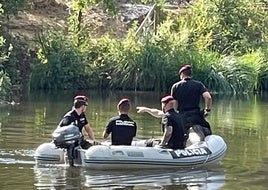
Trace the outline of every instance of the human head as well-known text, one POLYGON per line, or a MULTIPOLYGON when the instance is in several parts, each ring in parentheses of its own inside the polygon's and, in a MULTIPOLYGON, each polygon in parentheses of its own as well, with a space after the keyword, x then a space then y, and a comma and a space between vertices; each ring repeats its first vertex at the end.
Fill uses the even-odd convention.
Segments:
POLYGON ((121 112, 125 112, 125 113, 129 112, 131 104, 130 105, 130 100, 126 98, 124 98, 120 100, 117 106, 118 111, 121 112))
POLYGON ((169 95, 166 96, 165 96, 161 99, 162 107, 162 111, 165 112, 170 109, 173 108, 173 104, 174 100, 173 96, 169 95))
POLYGON ((74 106, 76 109, 81 107, 82 106, 88 106, 88 102, 87 104, 88 98, 84 95, 78 95, 74 97, 74 106))
POLYGON ((183 66, 178 70, 178 72, 181 78, 186 77, 184 76, 188 77, 192 75, 192 66, 188 64, 187 64, 183 66))

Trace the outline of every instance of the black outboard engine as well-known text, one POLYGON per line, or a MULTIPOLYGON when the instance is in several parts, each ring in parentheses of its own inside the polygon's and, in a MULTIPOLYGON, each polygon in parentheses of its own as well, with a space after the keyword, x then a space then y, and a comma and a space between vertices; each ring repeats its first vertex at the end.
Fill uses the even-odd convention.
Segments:
POLYGON ((75 151, 75 147, 79 146, 81 141, 82 136, 80 132, 78 127, 72 124, 71 125, 60 127, 57 128, 52 134, 53 141, 57 148, 63 148, 67 149, 67 153, 70 167, 71 166, 74 166, 74 158, 76 158, 75 151))

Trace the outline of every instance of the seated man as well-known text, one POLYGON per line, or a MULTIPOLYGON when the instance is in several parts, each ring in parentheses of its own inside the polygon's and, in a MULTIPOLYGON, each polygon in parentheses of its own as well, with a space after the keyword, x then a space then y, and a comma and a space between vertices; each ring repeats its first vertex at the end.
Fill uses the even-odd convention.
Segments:
POLYGON ((174 98, 171 96, 166 96, 161 99, 162 107, 164 114, 162 117, 162 123, 161 121, 163 132, 164 132, 163 137, 159 145, 167 148, 176 149, 181 149, 185 148, 185 142, 187 138, 186 130, 185 130, 181 116, 174 110, 174 98))
POLYGON ((181 149, 185 148, 185 142, 187 138, 187 133, 183 125, 183 122, 181 116, 174 109, 174 98, 171 96, 166 96, 161 99, 162 107, 162 111, 157 109, 145 107, 137 107, 138 111, 138 113, 145 112, 146 112, 157 118, 161 117, 162 119, 162 123, 161 121, 163 132, 164 132, 163 137, 159 145, 168 148, 177 149, 181 149))
MULTIPOLYGON (((69 126, 67 125, 73 124, 78 127, 82 135, 82 133, 83 127, 87 133, 89 138, 93 141, 93 145, 94 144, 100 144, 95 138, 94 133, 86 117, 85 112, 86 109, 88 105, 87 100, 88 102, 88 98, 86 96, 82 95, 78 95, 74 97, 73 108, 68 112, 64 115, 60 122, 58 127, 69 126)), ((81 141, 80 144, 83 149, 88 149, 92 144, 92 143, 88 142, 83 136, 81 141)))
MULTIPOLYGON (((190 126, 185 125, 184 115, 180 114, 180 118, 185 129, 185 133, 186 133, 188 138, 186 142, 186 146, 188 146, 197 142, 202 141, 204 140, 205 136, 203 131, 204 129, 202 126, 198 125, 193 125, 189 127, 190 126)), ((137 108, 136 106, 137 112, 138 113, 144 113, 144 112, 148 113, 153 116, 157 118, 161 118, 163 117, 165 113, 161 110, 155 108, 151 108, 142 106, 138 106, 137 108)), ((158 142, 154 139, 149 139, 148 142, 147 146, 151 146, 158 142)), ((178 111, 177 113, 179 114, 178 111)))
POLYGON ((137 127, 136 122, 135 122, 128 116, 130 109, 131 105, 129 99, 123 99, 118 103, 117 108, 119 112, 119 115, 112 118, 109 121, 104 132, 103 133, 103 137, 106 138, 108 137, 110 133, 112 133, 111 137, 112 143, 112 145, 131 145, 131 143, 133 139, 136 135, 137 127))

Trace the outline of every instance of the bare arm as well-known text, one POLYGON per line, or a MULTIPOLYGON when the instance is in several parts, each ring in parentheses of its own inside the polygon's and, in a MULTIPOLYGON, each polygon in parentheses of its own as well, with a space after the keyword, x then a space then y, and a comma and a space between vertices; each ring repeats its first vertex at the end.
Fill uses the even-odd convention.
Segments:
POLYGON ((153 108, 143 107, 136 107, 136 109, 138 109, 137 113, 146 113, 144 112, 148 113, 153 116, 157 118, 161 118, 164 114, 163 111, 153 108))
POLYGON ((173 127, 171 126, 167 126, 165 129, 165 131, 163 135, 163 138, 160 144, 160 146, 163 146, 167 144, 171 137, 173 131, 173 127))
POLYGON ((96 141, 95 138, 93 131, 90 125, 91 124, 88 124, 84 126, 84 128, 86 131, 88 135, 91 140, 96 141))
POLYGON ((109 135, 106 131, 106 129, 103 133, 103 138, 107 138, 109 135))
POLYGON ((178 102, 179 101, 175 100, 173 106, 175 111, 176 109, 178 112, 178 102))
POLYGON ((205 101, 205 109, 211 109, 212 103, 212 98, 209 92, 204 92, 202 95, 205 101))

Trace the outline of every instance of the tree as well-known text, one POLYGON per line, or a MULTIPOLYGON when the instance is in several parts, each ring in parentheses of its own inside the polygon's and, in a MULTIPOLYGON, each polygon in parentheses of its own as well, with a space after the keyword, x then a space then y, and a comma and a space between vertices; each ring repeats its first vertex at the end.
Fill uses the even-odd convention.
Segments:
MULTIPOLYGON (((9 77, 7 73, 5 72, 5 68, 3 64, 4 61, 7 60, 8 57, 4 51, 2 50, 5 43, 5 39, 3 38, 1 30, 0 31, 0 50, 1 48, 0 55, 0 101, 7 100, 11 92, 11 82, 9 77)), ((3 13, 2 5, 0 2, 0 17, 3 13)))
POLYGON ((80 45, 80 43, 83 39, 82 33, 83 33, 82 29, 83 17, 83 12, 88 8, 91 6, 99 4, 103 3, 102 4, 104 9, 114 14, 116 14, 117 10, 115 1, 111 0, 73 0, 70 7, 71 7, 70 15, 69 20, 69 32, 71 32, 73 37, 76 37, 76 41, 75 39, 77 45, 80 45))
POLYGON ((5 10, 2 14, 2 16, 4 16, 7 20, 7 21, 9 20, 9 16, 12 15, 16 15, 19 11, 24 10, 27 5, 29 0, 0 0, 0 4, 2 4, 2 9, 5 10))

